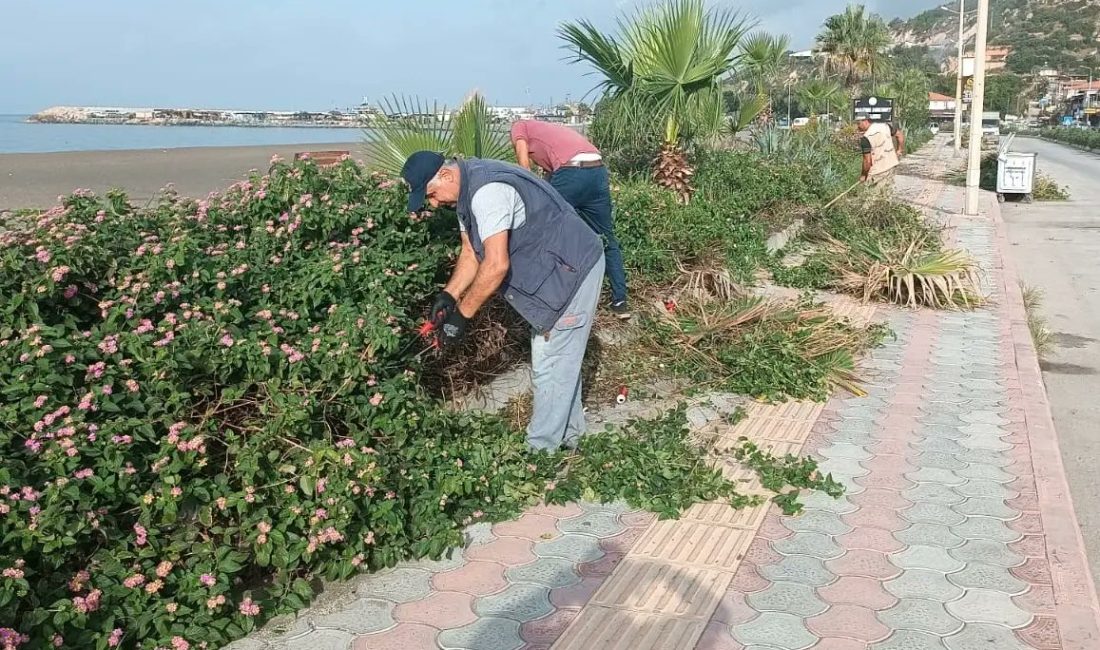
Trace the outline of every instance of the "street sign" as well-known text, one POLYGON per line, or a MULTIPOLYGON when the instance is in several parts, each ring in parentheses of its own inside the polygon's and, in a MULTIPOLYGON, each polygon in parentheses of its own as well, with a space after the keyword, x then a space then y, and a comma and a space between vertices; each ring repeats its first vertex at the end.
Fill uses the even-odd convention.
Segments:
POLYGON ((893 120, 893 110, 894 100, 891 98, 882 98, 871 96, 853 100, 853 118, 857 120, 866 118, 874 122, 889 122, 893 120))
POLYGON ((966 105, 972 102, 973 94, 973 87, 974 81, 973 76, 965 77, 963 92, 963 101, 966 105))

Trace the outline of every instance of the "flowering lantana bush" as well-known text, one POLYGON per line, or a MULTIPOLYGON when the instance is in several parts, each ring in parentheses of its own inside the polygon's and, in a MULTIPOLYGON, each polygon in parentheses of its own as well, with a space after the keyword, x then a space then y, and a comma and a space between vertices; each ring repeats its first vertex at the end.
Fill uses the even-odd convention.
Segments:
POLYGON ((504 516, 545 488, 554 459, 526 454, 522 437, 493 420, 477 420, 442 409, 418 390, 415 354, 424 347, 410 331, 455 241, 432 230, 444 225, 409 217, 402 190, 348 160, 328 170, 306 161, 274 164, 270 172, 198 202, 167 193, 154 205, 137 210, 116 192, 102 199, 81 191, 0 236, 0 648, 216 647, 251 630, 258 620, 306 605, 317 577, 337 579, 413 556, 438 555, 461 540, 461 526, 474 520, 504 516))

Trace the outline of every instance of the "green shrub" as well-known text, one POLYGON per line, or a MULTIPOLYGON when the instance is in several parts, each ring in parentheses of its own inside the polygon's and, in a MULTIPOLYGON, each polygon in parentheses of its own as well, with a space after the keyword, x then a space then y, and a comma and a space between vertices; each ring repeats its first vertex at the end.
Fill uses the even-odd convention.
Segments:
POLYGON ((600 500, 624 499, 669 514, 699 499, 725 496, 734 507, 745 503, 730 484, 704 466, 704 451, 686 442, 682 419, 636 423, 627 435, 587 439, 569 465, 577 474, 560 476, 562 456, 529 453, 523 436, 498 419, 452 413, 420 388, 418 354, 425 347, 413 330, 457 243, 453 220, 409 218, 401 187, 348 161, 327 170, 305 161, 275 165, 269 173, 197 202, 169 194, 147 209, 134 209, 119 192, 101 199, 81 190, 44 214, 11 217, 0 234, 0 519, 0 636, 10 646, 77 648, 219 646, 248 632, 268 617, 306 606, 317 582, 393 565, 401 559, 440 555, 462 542, 462 529, 471 522, 505 519, 541 495, 554 502, 583 495, 600 500), (638 482, 637 469, 670 458, 658 481, 638 482), (619 469, 604 468, 611 454, 624 463, 619 469))
POLYGON ((1051 127, 1040 130, 1041 137, 1055 141, 1060 142, 1087 149, 1100 149, 1100 130, 1063 127, 1051 127))

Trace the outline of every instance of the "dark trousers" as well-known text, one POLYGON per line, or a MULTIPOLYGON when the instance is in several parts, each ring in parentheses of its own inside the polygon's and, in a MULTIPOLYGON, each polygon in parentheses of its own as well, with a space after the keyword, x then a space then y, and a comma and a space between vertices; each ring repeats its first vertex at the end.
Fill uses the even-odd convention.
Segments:
POLYGON ((560 168, 550 177, 549 182, 576 211, 583 220, 603 239, 605 252, 606 274, 610 282, 613 302, 624 301, 627 296, 627 286, 623 259, 620 245, 614 233, 614 224, 609 182, 609 173, 605 166, 587 168, 567 167, 560 168))

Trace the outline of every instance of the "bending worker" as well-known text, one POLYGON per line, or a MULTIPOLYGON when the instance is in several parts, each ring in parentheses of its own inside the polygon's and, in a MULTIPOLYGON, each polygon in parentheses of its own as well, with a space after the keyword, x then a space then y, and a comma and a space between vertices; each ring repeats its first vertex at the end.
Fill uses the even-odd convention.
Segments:
POLYGON ((401 174, 410 186, 409 212, 420 211, 426 199, 432 207, 451 206, 457 210, 462 246, 454 271, 432 308, 431 317, 439 344, 449 348, 464 337, 469 320, 496 291, 532 326, 531 356, 534 397, 533 417, 527 429, 527 444, 536 449, 554 450, 562 446, 575 447, 586 426, 582 404, 581 368, 600 293, 605 264, 601 241, 551 186, 528 171, 501 161, 473 159, 448 162, 438 153, 422 151, 408 157, 401 174))
POLYGON ((511 138, 519 165, 528 170, 532 161, 549 175, 549 182, 603 240, 606 259, 606 272, 611 286, 611 311, 621 319, 629 319, 631 315, 627 303, 627 285, 621 248, 615 234, 608 171, 597 148, 577 131, 566 126, 532 120, 522 120, 514 123, 511 129, 511 138))
POLYGON ((905 134, 891 123, 881 122, 873 122, 865 115, 858 118, 857 128, 862 135, 860 145, 863 156, 863 162, 860 180, 875 185, 892 186, 894 175, 904 150, 905 134))

